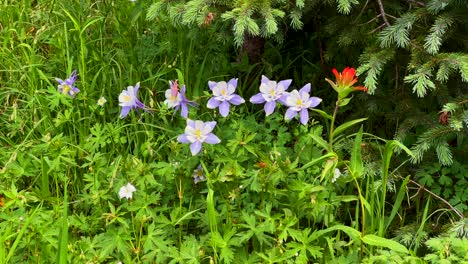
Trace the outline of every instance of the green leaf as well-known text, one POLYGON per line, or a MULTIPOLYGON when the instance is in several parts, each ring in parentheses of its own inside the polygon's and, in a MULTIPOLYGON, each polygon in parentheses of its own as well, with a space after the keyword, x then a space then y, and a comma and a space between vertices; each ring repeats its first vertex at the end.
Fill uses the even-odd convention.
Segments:
POLYGON ((351 154, 350 167, 350 173, 351 171, 353 177, 358 178, 362 175, 363 169, 363 165, 361 153, 361 146, 363 130, 362 125, 361 127, 355 138, 354 144, 353 147, 351 154))
POLYGON ((312 133, 309 134, 309 135, 315 142, 316 143, 324 149, 328 151, 329 151, 329 146, 327 142, 322 138, 321 137, 316 135, 312 133))
MULTIPOLYGON (((342 98, 344 99, 340 99, 339 102, 339 106, 341 107, 346 106, 350 102, 352 98, 342 98)), ((344 97, 348 95, 350 93, 348 93, 344 96, 342 97, 344 97)))
POLYGON ((396 215, 400 207, 404 197, 406 193, 406 187, 410 179, 410 176, 407 176, 401 185, 391 212, 389 217, 386 220, 386 228, 387 230, 392 221, 396 215))
POLYGON ((314 165, 329 159, 332 158, 337 158, 338 156, 335 152, 331 152, 322 156, 307 163, 300 169, 303 170, 314 165))
POLYGON ((354 125, 364 121, 368 119, 366 118, 359 118, 361 119, 352 120, 345 123, 337 127, 333 132, 333 138, 336 138, 336 136, 343 132, 347 129, 354 125))
POLYGON ((447 186, 449 186, 453 184, 453 182, 451 178, 445 175, 442 175, 439 180, 440 185, 447 186))
POLYGON ((333 117, 324 111, 317 109, 312 109, 312 111, 316 112, 322 116, 323 117, 327 119, 332 120, 333 118, 333 117))
POLYGON ((317 231, 316 231, 310 236, 310 240, 312 241, 329 232, 336 231, 341 231, 347 234, 352 240, 356 242, 360 240, 361 232, 351 227, 343 225, 335 225, 328 228, 317 231))
POLYGON ((362 241, 367 244, 373 246, 384 247, 392 250, 398 252, 410 254, 407 248, 401 244, 393 240, 388 239, 374 235, 370 234, 369 234, 362 237, 362 241))

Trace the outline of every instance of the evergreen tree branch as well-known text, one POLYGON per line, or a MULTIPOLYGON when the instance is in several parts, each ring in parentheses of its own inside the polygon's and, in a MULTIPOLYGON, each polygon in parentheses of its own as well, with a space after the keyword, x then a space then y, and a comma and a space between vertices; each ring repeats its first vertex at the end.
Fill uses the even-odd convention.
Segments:
POLYGON ((377 0, 382 18, 386 26, 390 26, 390 24, 387 19, 386 16, 386 15, 383 4, 381 0, 377 0))
POLYGON ((407 2, 416 4, 417 5, 421 7, 424 7, 425 5, 425 3, 419 1, 413 0, 407 0, 407 2))

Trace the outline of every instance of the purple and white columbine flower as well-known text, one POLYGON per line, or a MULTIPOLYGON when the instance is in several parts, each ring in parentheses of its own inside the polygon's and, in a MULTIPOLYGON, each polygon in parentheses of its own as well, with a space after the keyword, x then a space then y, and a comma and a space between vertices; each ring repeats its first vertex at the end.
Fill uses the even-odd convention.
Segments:
POLYGON ((63 94, 66 94, 73 98, 80 90, 76 87, 74 86, 77 76, 76 70, 72 72, 68 79, 64 80, 57 78, 54 79, 59 83, 58 87, 58 91, 63 94))
POLYGON ((276 100, 285 105, 285 100, 287 95, 286 92, 292 81, 291 79, 279 81, 279 82, 269 80, 266 76, 262 75, 262 78, 260 88, 260 93, 255 95, 250 98, 250 102, 254 104, 260 104, 265 102, 264 109, 267 116, 273 113, 276 106, 276 100))
POLYGON ((188 105, 193 106, 196 104, 195 103, 188 100, 185 95, 186 89, 185 85, 184 84, 181 88, 179 92, 178 88, 178 84, 177 80, 173 81, 175 82, 169 81, 170 87, 171 88, 165 91, 166 100, 163 102, 170 108, 174 108, 176 113, 181 107, 181 116, 185 118, 189 117, 188 116, 188 105))
POLYGON ((127 86, 127 90, 123 90, 119 96, 119 105, 122 107, 120 115, 120 119, 126 117, 131 109, 136 108, 145 109, 145 105, 140 101, 138 100, 137 95, 138 90, 140 85, 139 81, 135 86, 135 87, 131 86, 127 86))
POLYGON ((215 126, 217 122, 215 121, 205 122, 198 120, 193 120, 187 119, 187 125, 185 129, 185 133, 178 136, 177 140, 181 143, 191 143, 190 148, 192 155, 196 155, 200 151, 202 147, 202 143, 215 144, 219 144, 220 140, 217 136, 211 133, 215 126))
POLYGON ((208 100, 207 107, 211 109, 215 109, 215 108, 219 107, 219 112, 221 116, 226 117, 228 116, 230 109, 230 104, 237 105, 244 103, 246 101, 241 97, 234 93, 237 86, 237 78, 233 78, 227 83, 224 81, 217 82, 209 81, 208 84, 210 89, 213 93, 213 97, 208 100))
POLYGON ((196 169, 193 172, 192 176, 195 184, 196 184, 201 181, 204 181, 206 179, 203 168, 201 165, 198 165, 196 169))
POLYGON ((289 120, 295 117, 299 112, 300 116, 300 122, 304 125, 308 123, 309 117, 308 109, 315 107, 321 103, 322 99, 315 97, 310 97, 309 93, 310 93, 311 86, 309 83, 299 90, 300 91, 294 90, 287 94, 285 105, 289 107, 286 112, 285 116, 285 120, 289 120))

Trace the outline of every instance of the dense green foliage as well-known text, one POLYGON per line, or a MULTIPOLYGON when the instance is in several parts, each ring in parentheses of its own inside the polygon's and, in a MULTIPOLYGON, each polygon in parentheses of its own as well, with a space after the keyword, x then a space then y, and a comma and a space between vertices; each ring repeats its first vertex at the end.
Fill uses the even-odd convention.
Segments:
POLYGON ((468 240, 467 205, 468 169, 467 165, 468 87, 468 4, 461 0, 393 1, 319 0, 227 1, 196 0, 120 1, 82 1, 7 0, 0 3, 0 263, 276 263, 450 263, 467 261, 468 240), (278 103, 273 115, 265 116, 262 105, 250 104, 249 99, 259 91, 261 74, 275 80, 293 79, 290 91, 312 83, 312 95, 323 99, 319 106, 309 112, 311 118, 307 124, 284 120, 285 107, 278 103), (190 120, 218 121, 213 131, 221 140, 220 144, 206 145, 197 156, 177 140, 184 131, 186 120, 164 103, 168 81, 176 79, 187 87, 187 97, 199 104, 188 111, 190 120), (239 77, 236 91, 247 103, 232 107, 226 118, 206 106, 211 94, 207 81, 226 81, 239 77), (335 82, 331 69, 335 67, 340 71, 346 66, 355 67, 368 93, 348 87, 330 87, 325 78, 335 82), (138 97, 149 111, 131 111, 127 117, 119 119, 119 96, 123 89, 140 82, 138 97), (74 69, 78 74, 76 85, 81 91, 72 97, 58 89, 56 78, 65 80, 74 69), (120 191, 129 182, 137 188, 131 199, 122 198, 120 191), (97 101, 103 97, 108 101, 100 105, 97 101))

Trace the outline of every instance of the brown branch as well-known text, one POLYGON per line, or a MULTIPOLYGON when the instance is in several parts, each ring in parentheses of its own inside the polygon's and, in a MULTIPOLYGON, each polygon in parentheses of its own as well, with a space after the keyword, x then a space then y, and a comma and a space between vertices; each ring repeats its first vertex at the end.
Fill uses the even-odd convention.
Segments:
POLYGON ((384 23, 382 24, 378 27, 369 32, 368 34, 372 34, 379 30, 380 29, 386 26, 386 24, 384 23))
POLYGON ((358 26, 364 25, 368 24, 372 22, 381 16, 381 14, 380 14, 375 17, 364 23, 358 24, 358 26))
MULTIPOLYGON (((424 186, 415 181, 410 179, 409 181, 428 193, 441 201, 445 204, 453 211, 462 219, 464 219, 464 215, 456 208, 451 205, 448 201, 436 194, 431 191, 424 186)), ((402 179, 404 178, 400 176, 402 179)), ((418 191, 419 193, 419 190, 418 191)))
POLYGON ((390 26, 390 24, 387 19, 386 16, 383 4, 381 0, 377 0, 382 18, 386 26, 390 26))
POLYGON ((425 3, 419 1, 411 0, 407 0, 407 2, 412 3, 413 3, 422 7, 426 6, 425 5, 425 3))

